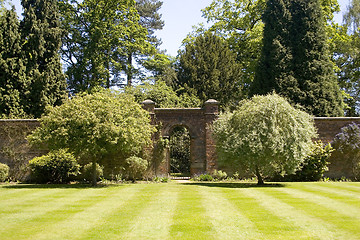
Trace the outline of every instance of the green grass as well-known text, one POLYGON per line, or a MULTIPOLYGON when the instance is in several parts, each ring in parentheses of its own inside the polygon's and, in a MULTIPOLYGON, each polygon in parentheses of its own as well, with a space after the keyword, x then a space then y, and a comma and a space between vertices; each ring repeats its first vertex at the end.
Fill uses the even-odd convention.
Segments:
POLYGON ((360 183, 344 182, 292 183, 270 184, 260 188, 251 183, 178 183, 173 182, 166 184, 138 184, 112 185, 93 188, 81 185, 0 185, 0 240, 15 239, 170 239, 312 239, 360 239, 360 183))

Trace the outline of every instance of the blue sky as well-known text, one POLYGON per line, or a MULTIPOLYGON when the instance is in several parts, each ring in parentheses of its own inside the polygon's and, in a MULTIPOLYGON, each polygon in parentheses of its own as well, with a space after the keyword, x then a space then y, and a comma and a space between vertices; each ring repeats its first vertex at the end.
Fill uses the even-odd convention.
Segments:
MULTIPOLYGON (((192 26, 198 25, 200 23, 205 21, 201 16, 201 10, 210 4, 213 0, 163 0, 163 5, 160 11, 162 15, 162 18, 165 22, 165 26, 163 30, 156 32, 157 36, 161 38, 163 43, 161 46, 161 49, 166 49, 169 55, 176 56, 177 52, 181 45, 182 40, 185 38, 188 33, 192 31, 192 26)), ((346 6, 349 2, 349 0, 338 0, 341 7, 342 12, 335 16, 335 21, 342 23, 342 13, 346 8, 346 6)), ((10 0, 11 3, 15 5, 18 12, 22 11, 21 10, 20 0, 10 0)))

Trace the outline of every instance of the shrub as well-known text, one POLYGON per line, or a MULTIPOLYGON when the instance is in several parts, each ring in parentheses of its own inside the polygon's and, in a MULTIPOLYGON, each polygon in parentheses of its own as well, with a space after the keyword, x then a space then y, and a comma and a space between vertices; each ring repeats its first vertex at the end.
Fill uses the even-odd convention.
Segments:
POLYGON ((207 174, 202 174, 198 176, 196 176, 192 179, 195 181, 213 181, 214 179, 211 175, 207 174))
POLYGON ((309 156, 305 158, 303 163, 300 165, 300 169, 295 173, 296 180, 301 181, 318 181, 323 177, 323 173, 328 170, 327 164, 328 166, 329 162, 326 161, 330 158, 333 149, 330 143, 324 146, 324 144, 320 141, 316 141, 313 146, 312 151, 309 156))
POLYGON ((225 180, 227 177, 227 173, 223 171, 219 170, 220 171, 216 170, 215 170, 212 175, 212 177, 216 180, 225 180))
POLYGON ((142 179, 148 167, 148 162, 140 157, 133 156, 128 158, 127 158, 125 162, 124 173, 125 177, 129 180, 136 181, 134 180, 142 179))
POLYGON ((67 183, 74 179, 79 173, 80 166, 77 162, 75 157, 70 153, 63 149, 58 150, 50 152, 46 155, 32 159, 29 163, 29 167, 31 171, 31 180, 37 183, 67 183))
MULTIPOLYGON (((93 180, 93 163, 89 163, 84 166, 81 173, 81 179, 90 182, 93 180)), ((99 181, 103 176, 103 167, 96 163, 96 172, 95 177, 96 175, 96 180, 99 181)))
POLYGON ((344 161, 343 164, 350 164, 352 170, 352 174, 355 179, 360 180, 360 128, 358 124, 352 123, 342 128, 340 133, 336 135, 331 145, 335 148, 334 155, 342 156, 340 158, 344 161))
POLYGON ((0 182, 4 182, 8 177, 10 168, 9 167, 8 165, 1 163, 0 164, 0 182))

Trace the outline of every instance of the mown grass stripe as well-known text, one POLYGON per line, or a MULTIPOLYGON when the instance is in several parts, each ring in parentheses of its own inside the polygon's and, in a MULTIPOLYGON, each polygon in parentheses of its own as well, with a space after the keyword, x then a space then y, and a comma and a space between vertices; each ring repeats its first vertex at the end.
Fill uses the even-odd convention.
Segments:
POLYGON ((175 213, 175 208, 178 196, 178 185, 170 184, 159 184, 159 190, 156 191, 157 193, 152 200, 134 220, 131 230, 122 236, 123 239, 170 239, 169 233, 172 222, 173 216, 175 213))
POLYGON ((86 230, 78 234, 74 239, 127 239, 123 237, 131 230, 136 219, 151 202, 159 192, 160 187, 156 184, 140 184, 136 185, 131 185, 130 189, 133 193, 125 195, 118 194, 117 198, 110 202, 111 204, 109 209, 109 204, 100 206, 96 210, 96 215, 92 216, 93 221, 87 223, 86 230))
POLYGON ((206 206, 207 216, 210 220, 212 225, 216 232, 219 239, 260 239, 261 235, 258 231, 253 222, 241 213, 241 209, 237 208, 234 203, 230 202, 226 195, 220 188, 213 188, 202 186, 199 187, 199 192, 203 197, 206 201, 206 206))
MULTIPOLYGON (((69 194, 65 194, 65 190, 61 189, 45 189, 41 190, 34 190, 33 194, 28 194, 21 197, 14 196, 12 199, 8 199, 6 203, 2 203, 0 206, 0 219, 3 228, 0 228, 0 235, 4 228, 8 231, 12 228, 12 225, 16 226, 25 222, 30 222, 34 219, 53 209, 58 209, 64 201, 62 199, 58 199, 58 196, 61 195, 65 198, 72 197, 71 194, 78 194, 78 191, 69 192, 69 194)), ((22 188, 17 191, 22 192, 22 188)))
MULTIPOLYGON (((51 227, 58 222, 67 220, 69 216, 76 214, 81 214, 87 208, 102 201, 103 193, 108 190, 104 188, 102 189, 62 189, 61 195, 52 195, 52 199, 40 199, 37 204, 28 212, 22 212, 19 217, 19 221, 14 225, 5 229, 6 231, 1 233, 2 239, 40 239, 43 234, 47 235, 51 234, 51 239, 56 238, 56 233, 52 231, 51 227), (13 238, 14 234, 18 238, 13 238)), ((53 228, 58 230, 57 227, 53 228)))
POLYGON ((293 206, 283 200, 287 200, 279 195, 276 195, 276 197, 270 196, 271 192, 274 192, 273 189, 258 189, 243 189, 242 191, 249 196, 255 199, 265 208, 270 211, 274 214, 290 222, 309 234, 312 240, 313 238, 324 239, 356 239, 355 236, 332 225, 316 217, 311 214, 305 214, 303 209, 299 209, 300 205, 293 206))
MULTIPOLYGON (((46 228, 46 232, 42 232, 34 236, 34 239, 90 239, 87 237, 91 231, 106 223, 106 219, 120 208, 125 208, 125 205, 132 201, 145 187, 143 186, 132 187, 131 185, 120 185, 122 186, 113 187, 99 194, 95 199, 91 198, 85 199, 84 204, 87 202, 94 202, 86 207, 80 207, 82 211, 76 211, 60 221, 54 222, 46 228)), ((77 208, 77 206, 69 206, 73 207, 77 208)))
POLYGON ((276 190, 286 194, 290 195, 294 198, 302 199, 302 200, 314 203, 327 209, 335 211, 342 215, 349 216, 347 217, 358 219, 360 220, 360 208, 357 208, 347 204, 332 199, 328 197, 321 196, 321 195, 295 189, 286 188, 282 188, 280 189, 276 189, 276 190))
MULTIPOLYGON (((311 224, 319 228, 318 232, 319 236, 323 238, 328 237, 331 239, 359 239, 356 235, 359 227, 358 220, 341 214, 339 212, 327 207, 325 207, 318 203, 314 203, 313 199, 309 200, 298 196, 293 196, 285 191, 276 191, 264 190, 263 193, 264 194, 275 199, 285 205, 289 207, 294 209, 293 214, 296 217, 292 218, 300 224, 302 222, 295 220, 299 217, 305 217, 307 223, 311 224)), ((288 213, 291 213, 285 208, 284 210, 288 213)))
POLYGON ((327 188, 332 188, 336 187, 341 189, 345 189, 349 191, 355 192, 356 193, 360 193, 360 182, 322 182, 318 183, 318 186, 329 187, 327 188))
POLYGON ((294 189, 300 189, 303 191, 309 192, 314 194, 319 195, 338 201, 351 205, 355 207, 360 208, 360 193, 358 194, 354 193, 354 192, 336 188, 317 187, 316 185, 304 185, 302 188, 298 187, 294 189))
POLYGON ((261 235, 258 239, 311 239, 311 235, 304 231, 300 229, 294 224, 279 216, 275 214, 270 210, 263 206, 261 202, 254 197, 241 187, 239 188, 222 188, 222 191, 226 198, 237 207, 239 211, 253 223, 258 231, 261 235))
POLYGON ((206 214, 206 208, 208 203, 199 192, 198 186, 190 184, 178 184, 178 200, 176 204, 176 208, 175 213, 172 220, 173 223, 170 229, 170 239, 204 239, 208 240, 217 238, 212 227, 210 220, 206 214))

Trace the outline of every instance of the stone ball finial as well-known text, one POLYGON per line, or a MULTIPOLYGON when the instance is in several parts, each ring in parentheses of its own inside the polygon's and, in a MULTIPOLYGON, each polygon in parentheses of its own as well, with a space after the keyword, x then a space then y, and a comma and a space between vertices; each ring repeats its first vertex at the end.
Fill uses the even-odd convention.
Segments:
POLYGON ((210 99, 206 101, 205 104, 218 104, 220 103, 216 100, 214 99, 210 99))
POLYGON ((154 113, 155 106, 155 102, 151 100, 148 99, 142 102, 143 109, 144 109, 151 113, 154 113))

